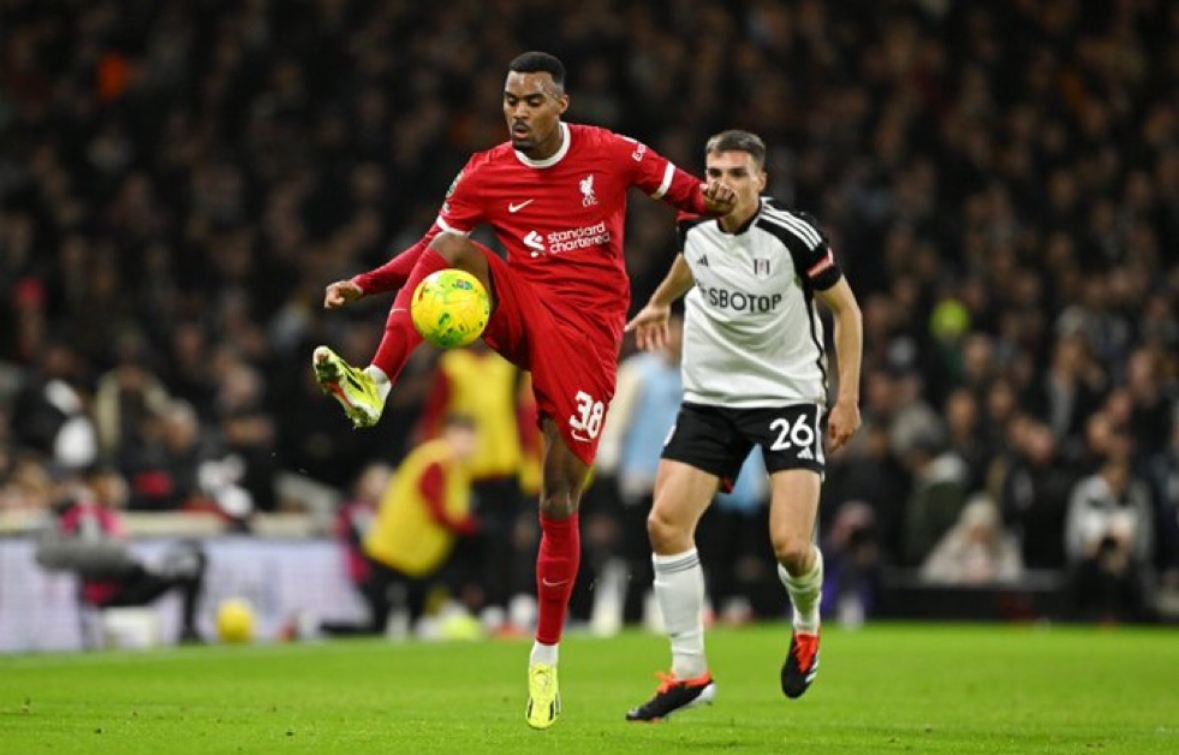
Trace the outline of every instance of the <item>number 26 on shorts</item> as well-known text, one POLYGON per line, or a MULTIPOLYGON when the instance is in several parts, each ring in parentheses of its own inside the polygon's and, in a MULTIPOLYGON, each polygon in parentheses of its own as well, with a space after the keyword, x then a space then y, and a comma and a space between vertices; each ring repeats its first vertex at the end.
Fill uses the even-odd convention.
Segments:
POLYGON ((770 434, 773 439, 769 450, 779 452, 794 451, 800 459, 814 459, 821 451, 821 438, 817 425, 817 412, 814 407, 798 407, 799 411, 788 413, 771 421, 769 425, 770 434))

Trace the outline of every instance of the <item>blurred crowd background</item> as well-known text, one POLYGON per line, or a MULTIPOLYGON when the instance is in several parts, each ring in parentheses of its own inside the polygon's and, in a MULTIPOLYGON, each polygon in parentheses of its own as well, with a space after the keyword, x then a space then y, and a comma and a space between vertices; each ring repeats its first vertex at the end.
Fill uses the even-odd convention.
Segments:
MULTIPOLYGON (((569 69, 570 120, 599 124, 639 139, 699 175, 707 136, 726 127, 754 130, 769 143, 770 193, 818 217, 865 312, 864 427, 852 447, 832 458, 823 493, 822 534, 834 572, 868 592, 881 566, 920 568, 932 580, 985 584, 1044 569, 1068 574, 1101 604, 1073 603, 1080 614, 1146 619, 1179 583, 1179 32, 1179 5, 1161 0, 901 0, 795 1, 471 0, 426 4, 392 0, 0 0, 0 511, 39 510, 52 504, 54 475, 101 461, 123 472, 131 510, 158 511, 213 506, 248 527, 249 511, 297 510, 306 504, 277 482, 290 475, 346 493, 373 461, 396 465, 420 438, 420 415, 436 379, 437 354, 421 348, 399 383, 379 429, 361 434, 317 390, 307 363, 314 344, 330 343, 351 361, 366 363, 382 332, 387 299, 329 314, 320 309, 324 284, 376 266, 426 231, 453 176, 471 154, 505 139, 500 103, 506 62, 525 49, 543 49, 561 56, 569 69)), ((676 251, 670 209, 636 197, 629 216, 627 251, 636 310, 658 283, 676 251)), ((586 506, 602 514, 588 542, 619 540, 629 498, 608 466, 586 506)), ((763 540, 740 553, 769 554, 763 540)))

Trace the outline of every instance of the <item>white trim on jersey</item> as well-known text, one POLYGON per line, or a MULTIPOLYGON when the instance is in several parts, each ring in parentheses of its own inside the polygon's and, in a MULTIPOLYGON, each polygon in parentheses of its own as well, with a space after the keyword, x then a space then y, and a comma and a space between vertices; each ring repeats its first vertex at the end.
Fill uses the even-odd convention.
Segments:
POLYGON ((802 240, 812 249, 822 243, 822 239, 814 229, 799 219, 785 214, 763 203, 761 217, 789 231, 802 240))
POLYGON ((434 222, 438 225, 442 232, 456 235, 466 237, 472 232, 470 231, 463 231, 451 226, 444 221, 441 216, 438 216, 434 222))
POLYGON ((674 178, 676 167, 669 161, 666 166, 664 175, 661 183, 658 189, 650 195, 655 200, 661 199, 670 187, 674 178))
POLYGON ((554 165, 564 158, 570 149, 571 137, 570 132, 567 125, 562 120, 559 124, 562 137, 562 143, 557 152, 550 157, 542 160, 534 160, 528 157, 523 153, 517 150, 512 150, 520 162, 529 167, 536 168, 547 168, 554 165))

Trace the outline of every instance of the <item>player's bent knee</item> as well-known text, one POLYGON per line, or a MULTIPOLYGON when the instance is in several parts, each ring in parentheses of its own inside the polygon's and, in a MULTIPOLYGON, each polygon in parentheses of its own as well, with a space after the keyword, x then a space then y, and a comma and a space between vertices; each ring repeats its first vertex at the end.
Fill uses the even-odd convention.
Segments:
POLYGON ((557 490, 542 494, 539 505, 541 514, 548 519, 564 520, 570 517, 578 510, 579 500, 571 489, 557 490))
POLYGON ((774 538, 772 543, 777 561, 785 567, 788 572, 795 575, 802 574, 809 570, 813 564, 814 550, 812 542, 809 538, 795 537, 774 538))
POLYGON ((662 515, 656 510, 652 510, 647 520, 647 530, 650 543, 654 552, 661 555, 673 555, 690 549, 692 542, 691 528, 685 526, 681 523, 662 515))

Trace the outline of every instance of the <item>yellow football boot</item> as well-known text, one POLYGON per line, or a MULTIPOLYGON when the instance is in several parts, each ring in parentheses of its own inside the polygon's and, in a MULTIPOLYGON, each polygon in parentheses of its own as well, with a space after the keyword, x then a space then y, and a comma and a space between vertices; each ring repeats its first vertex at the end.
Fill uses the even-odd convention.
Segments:
POLYGON ((318 346, 313 353, 313 367, 316 379, 324 393, 331 395, 338 401, 356 428, 366 428, 374 426, 379 419, 383 410, 384 402, 373 378, 363 371, 352 366, 326 346, 318 346))
POLYGON ((557 666, 541 663, 532 663, 529 668, 529 699, 526 711, 526 718, 529 725, 536 729, 546 729, 555 722, 561 711, 561 702, 558 684, 557 666))

